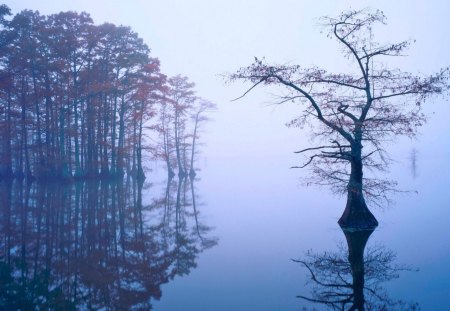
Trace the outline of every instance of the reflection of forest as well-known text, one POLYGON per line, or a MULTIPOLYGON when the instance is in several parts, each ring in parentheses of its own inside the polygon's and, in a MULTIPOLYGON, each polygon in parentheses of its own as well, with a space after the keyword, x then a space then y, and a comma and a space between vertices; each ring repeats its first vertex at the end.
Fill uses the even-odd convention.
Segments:
POLYGON ((0 309, 12 310, 83 309, 151 309, 151 299, 158 299, 162 296, 160 286, 178 275, 188 274, 195 265, 196 258, 201 251, 215 244, 215 240, 208 237, 210 228, 199 223, 193 182, 185 179, 180 182, 170 181, 161 201, 156 199, 147 205, 143 204, 142 192, 147 191, 148 185, 139 184, 131 179, 121 181, 107 182, 89 182, 69 184, 28 184, 17 182, 0 184, 0 309))
MULTIPOLYGON (((339 251, 333 252, 315 253, 309 250, 303 259, 294 261, 300 263, 310 272, 311 293, 309 296, 301 295, 297 297, 316 305, 320 305, 327 310, 420 310, 418 303, 410 303, 400 300, 392 299, 381 284, 399 278, 399 272, 412 269, 395 264, 395 253, 381 245, 365 248, 368 240, 374 230, 350 231, 344 230, 348 248, 340 247, 339 251)), ((308 310, 305 306, 302 310, 308 310)))

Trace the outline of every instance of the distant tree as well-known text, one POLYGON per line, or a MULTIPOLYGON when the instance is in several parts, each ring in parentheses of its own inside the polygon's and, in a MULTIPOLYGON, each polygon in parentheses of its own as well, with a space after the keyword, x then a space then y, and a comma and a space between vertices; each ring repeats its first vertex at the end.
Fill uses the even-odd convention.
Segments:
POLYGON ((196 99, 194 88, 195 84, 193 82, 189 82, 188 78, 183 76, 178 75, 168 79, 169 88, 168 93, 168 99, 173 111, 173 120, 174 142, 179 176, 186 176, 185 167, 182 161, 182 147, 186 118, 189 112, 192 108, 192 106, 196 99))
POLYGON ((363 177, 363 167, 382 171, 386 166, 386 154, 382 145, 383 141, 399 135, 414 136, 427 117, 420 111, 423 103, 433 95, 446 93, 449 89, 449 67, 429 76, 419 76, 396 69, 389 69, 382 59, 386 57, 401 56, 412 41, 406 41, 390 44, 380 44, 373 40, 372 27, 377 23, 385 24, 385 15, 379 10, 363 9, 365 10, 344 12, 336 18, 322 17, 322 24, 330 37, 336 39, 342 46, 344 55, 355 67, 347 73, 333 74, 317 67, 305 68, 299 65, 269 65, 264 60, 256 59, 252 65, 242 68, 229 76, 230 81, 240 80, 247 81, 253 84, 242 97, 259 85, 270 85, 281 86, 285 90, 277 103, 298 102, 305 108, 302 113, 287 125, 295 127, 311 126, 312 136, 321 144, 296 152, 307 155, 307 161, 299 167, 312 167, 312 177, 308 182, 331 186, 334 191, 347 194, 347 204, 339 223, 342 227, 365 228, 377 227, 378 222, 367 207, 365 196, 376 199, 387 198, 385 193, 396 185, 389 182, 363 177))
POLYGON ((194 108, 194 112, 191 117, 193 122, 193 129, 191 146, 191 150, 190 165, 189 174, 191 177, 195 176, 194 160, 197 149, 196 148, 199 130, 202 124, 208 121, 209 119, 206 113, 216 109, 216 105, 214 103, 204 100, 200 99, 195 102, 194 108))
POLYGON ((157 132, 159 137, 159 141, 153 148, 153 153, 156 159, 161 159, 165 162, 167 169, 169 180, 175 176, 174 169, 176 165, 176 161, 174 161, 173 152, 173 145, 172 132, 173 116, 168 104, 167 100, 164 100, 159 107, 158 112, 158 121, 153 127, 157 132))
POLYGON ((209 120, 207 113, 215 109, 216 105, 195 95, 194 83, 190 82, 187 77, 178 75, 168 79, 164 97, 160 102, 158 113, 158 122, 154 127, 157 131, 160 137, 160 141, 154 151, 155 156, 164 160, 167 166, 169 179, 175 175, 174 168, 178 168, 178 177, 195 176, 194 160, 198 150, 196 148, 199 136, 200 129, 205 122, 209 120))

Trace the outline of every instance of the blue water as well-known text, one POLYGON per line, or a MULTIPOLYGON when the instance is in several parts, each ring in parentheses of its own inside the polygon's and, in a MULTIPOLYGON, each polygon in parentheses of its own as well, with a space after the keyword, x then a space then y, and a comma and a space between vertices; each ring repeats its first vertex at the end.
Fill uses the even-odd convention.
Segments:
MULTIPOLYGON (((1 184, 0 258, 2 278, 0 301, 2 308, 8 310, 62 308, 112 310, 116 309, 195 310, 326 310, 325 305, 311 303, 297 296, 312 297, 320 291, 305 266, 292 260, 308 260, 308 254, 340 256, 345 265, 343 279, 352 282, 346 239, 337 222, 345 204, 344 198, 332 195, 325 189, 301 186, 302 171, 289 169, 290 158, 256 157, 235 157, 227 161, 213 157, 203 164, 194 181, 174 179, 168 184, 162 168, 147 174, 145 184, 140 185, 132 180, 67 184, 1 184)), ((376 291, 386 297, 376 303, 388 302, 388 310, 409 310, 415 302, 423 310, 449 310, 445 300, 450 294, 450 248, 449 237, 450 199, 447 188, 450 183, 449 161, 422 151, 415 178, 407 157, 393 165, 391 177, 396 177, 401 187, 412 191, 391 196, 395 204, 389 207, 372 209, 380 224, 370 237, 365 248, 366 259, 372 249, 392 256, 386 269, 377 270, 378 279, 366 273, 366 285, 375 284, 376 291), (394 271, 395 277, 385 277, 389 271, 394 271), (403 308, 394 305, 401 300, 403 308)), ((329 264, 322 272, 338 269, 329 264)))

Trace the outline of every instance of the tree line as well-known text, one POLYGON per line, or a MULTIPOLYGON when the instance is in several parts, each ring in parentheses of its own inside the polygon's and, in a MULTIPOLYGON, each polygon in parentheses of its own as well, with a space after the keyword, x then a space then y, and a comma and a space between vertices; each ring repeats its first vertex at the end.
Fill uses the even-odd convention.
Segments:
POLYGON ((42 15, 36 11, 25 10, 13 16, 7 6, 1 5, 0 13, 0 179, 23 178, 32 180, 106 178, 128 175, 144 178, 143 150, 149 150, 154 157, 163 159, 166 163, 171 177, 177 169, 179 175, 194 174, 194 158, 199 125, 207 119, 202 115, 214 105, 195 96, 194 83, 184 76, 168 77, 161 72, 159 59, 151 56, 149 48, 132 28, 106 23, 96 26, 88 13, 65 12, 49 15, 42 15), (156 136, 151 145, 145 138, 150 135, 156 136))

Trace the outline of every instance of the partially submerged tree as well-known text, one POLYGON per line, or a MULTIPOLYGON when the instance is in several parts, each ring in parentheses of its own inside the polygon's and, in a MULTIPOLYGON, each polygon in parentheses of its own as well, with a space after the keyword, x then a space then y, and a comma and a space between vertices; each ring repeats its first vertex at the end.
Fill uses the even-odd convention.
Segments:
POLYGON ((185 127, 186 115, 191 108, 196 99, 194 88, 195 84, 187 80, 189 78, 178 75, 169 79, 168 82, 170 86, 168 96, 172 104, 174 120, 173 123, 174 137, 176 156, 179 176, 185 176, 186 174, 182 160, 182 148, 183 132, 185 127))
POLYGON ((190 166, 189 175, 192 177, 196 175, 194 167, 194 157, 197 151, 196 145, 198 138, 198 133, 200 128, 203 123, 209 120, 208 116, 204 115, 209 111, 216 110, 216 105, 213 103, 205 100, 199 99, 196 104, 194 108, 195 110, 191 117, 193 122, 193 129, 191 147, 191 151, 190 166))
POLYGON ((194 84, 185 76, 178 75, 168 79, 167 90, 164 99, 160 101, 160 108, 158 114, 159 118, 158 123, 154 127, 157 131, 160 137, 160 142, 155 148, 154 153, 156 157, 164 160, 167 166, 169 179, 175 176, 174 169, 178 168, 178 177, 195 176, 194 162, 198 144, 199 132, 202 124, 209 120, 206 114, 214 110, 216 105, 195 95, 194 84))
POLYGON ((419 76, 396 69, 388 69, 383 62, 384 57, 401 56, 411 43, 407 41, 391 44, 379 44, 372 39, 372 26, 379 23, 385 24, 385 15, 379 10, 363 9, 365 10, 344 12, 336 18, 324 17, 322 21, 329 37, 336 39, 342 46, 344 55, 355 66, 347 73, 333 74, 317 67, 304 68, 298 65, 271 65, 260 59, 256 59, 252 65, 242 68, 229 76, 231 81, 239 80, 250 81, 252 85, 243 96, 259 85, 273 85, 283 87, 284 91, 278 103, 299 102, 304 108, 300 116, 291 121, 287 126, 302 127, 310 125, 313 137, 320 144, 297 152, 307 156, 306 162, 299 167, 312 167, 312 183, 331 186, 336 192, 347 193, 347 204, 339 223, 342 227, 365 229, 377 227, 378 222, 367 207, 365 196, 373 198, 386 198, 386 191, 392 188, 388 182, 363 177, 363 166, 382 171, 386 165, 386 156, 381 143, 387 139, 400 135, 414 136, 418 127, 422 125, 427 117, 421 112, 422 104, 433 95, 440 94, 448 91, 449 67, 431 76, 419 76))

